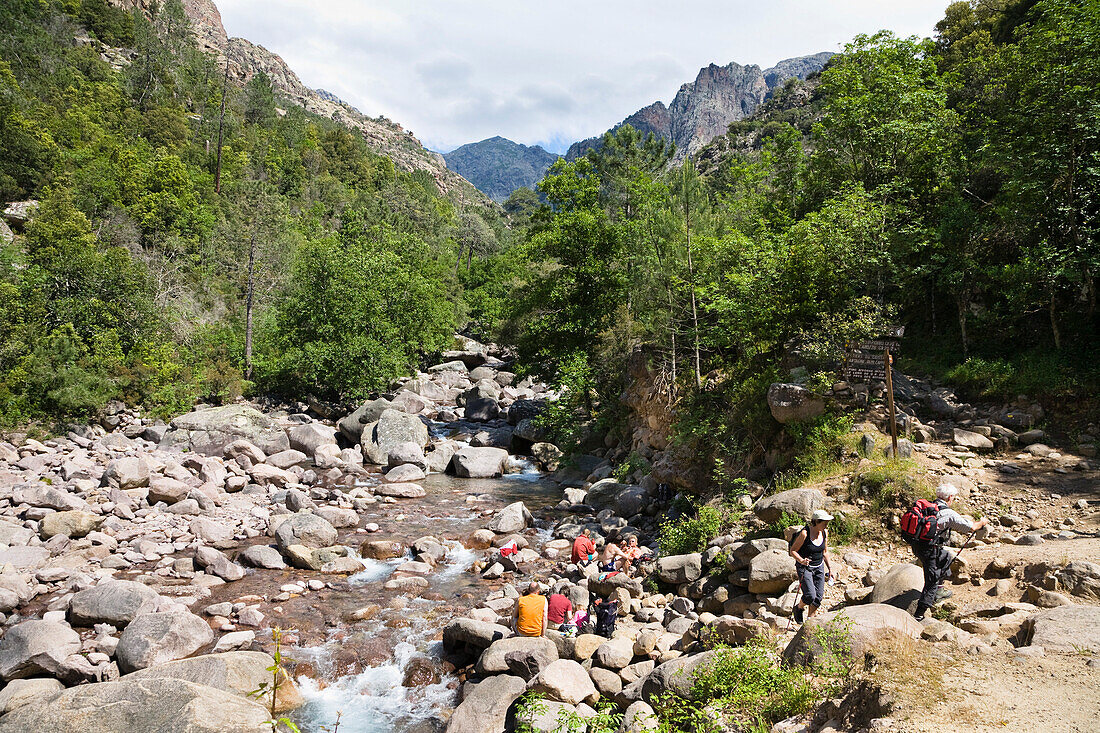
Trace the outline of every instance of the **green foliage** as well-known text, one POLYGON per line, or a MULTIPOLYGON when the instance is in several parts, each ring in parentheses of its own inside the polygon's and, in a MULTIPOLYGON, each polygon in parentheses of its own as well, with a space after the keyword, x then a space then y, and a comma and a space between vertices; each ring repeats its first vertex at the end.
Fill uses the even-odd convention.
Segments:
POLYGON ((777 484, 785 488, 793 488, 804 483, 816 481, 834 475, 842 469, 842 462, 848 454, 854 451, 857 437, 851 430, 853 421, 846 415, 826 414, 814 420, 786 425, 786 430, 794 439, 793 462, 791 469, 777 478, 777 484))
POLYGON ((728 523, 730 518, 717 508, 709 506, 701 506, 694 517, 682 517, 676 520, 665 518, 660 525, 658 540, 662 557, 703 551, 709 541, 720 534, 722 530, 728 523))
POLYGON ((786 530, 792 527, 802 527, 806 523, 800 516, 784 511, 779 520, 768 526, 768 532, 780 538, 784 537, 786 530))
POLYGON ((648 474, 650 469, 650 465, 648 461, 636 452, 631 452, 623 462, 616 466, 613 472, 613 477, 621 483, 626 482, 629 477, 640 471, 644 474, 648 474))
POLYGON ((862 498, 869 500, 872 514, 881 514, 885 509, 907 507, 920 498, 931 499, 933 492, 923 469, 911 459, 879 461, 873 466, 857 474, 850 485, 851 499, 862 498))

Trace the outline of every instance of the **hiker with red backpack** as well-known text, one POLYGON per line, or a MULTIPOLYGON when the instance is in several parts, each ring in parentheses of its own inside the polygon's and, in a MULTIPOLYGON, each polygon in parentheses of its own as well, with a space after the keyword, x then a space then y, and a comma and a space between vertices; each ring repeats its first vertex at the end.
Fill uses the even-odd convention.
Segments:
POLYGON ((975 522, 953 510, 949 507, 958 497, 957 487, 947 483, 942 483, 937 487, 935 503, 921 499, 902 516, 900 524, 903 537, 907 540, 921 564, 924 572, 924 586, 915 613, 915 619, 923 622, 929 608, 952 595, 951 591, 942 588, 943 582, 948 576, 956 555, 943 546, 951 530, 972 534, 988 524, 988 520, 983 518, 975 522))
POLYGON ((793 609, 792 616, 797 623, 802 624, 804 611, 808 610, 806 617, 812 617, 818 610, 824 597, 826 579, 832 575, 828 551, 828 523, 835 517, 820 509, 813 512, 810 522, 790 539, 789 553, 796 563, 802 596, 793 609))

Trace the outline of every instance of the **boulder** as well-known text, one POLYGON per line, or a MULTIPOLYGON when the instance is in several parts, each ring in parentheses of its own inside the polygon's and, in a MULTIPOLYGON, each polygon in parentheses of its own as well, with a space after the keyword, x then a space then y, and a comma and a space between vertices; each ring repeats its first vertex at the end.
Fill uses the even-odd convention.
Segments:
POLYGON ((150 477, 150 469, 148 464, 140 458, 134 457, 123 457, 111 461, 107 466, 102 478, 102 485, 123 490, 145 487, 149 485, 150 477))
POLYGON ((499 733, 505 729, 509 710, 516 699, 526 691, 527 685, 522 678, 510 675, 498 675, 486 679, 476 685, 455 710, 448 722, 446 733, 499 733))
POLYGON ((390 451, 401 443, 413 443, 422 447, 427 445, 429 441, 428 429, 420 418, 395 409, 389 408, 382 412, 377 421, 366 426, 362 432, 360 442, 365 460, 378 465, 388 465, 390 451))
POLYGON ((429 450, 425 453, 426 472, 434 473, 444 473, 451 464, 456 449, 455 444, 450 441, 441 441, 431 445, 429 450))
POLYGON ((1061 588, 1073 595, 1095 601, 1100 601, 1100 564, 1075 559, 1053 574, 1061 588))
POLYGON ((407 479, 386 479, 395 482, 402 480, 418 480, 423 477, 423 472, 427 467, 427 460, 422 446, 414 442, 403 442, 395 445, 389 450, 387 466, 391 467, 389 473, 398 469, 412 469, 420 472, 419 477, 407 479))
POLYGON ((522 501, 510 504, 495 515, 487 525, 488 529, 499 534, 511 534, 520 532, 533 522, 533 517, 522 501))
POLYGON ((1082 605, 1058 606, 1042 611, 1034 617, 1030 645, 1041 647, 1049 652, 1100 654, 1100 607, 1082 605))
POLYGON ((497 402, 498 393, 479 384, 466 391, 463 395, 465 407, 465 415, 468 420, 478 422, 485 422, 496 419, 501 412, 497 402))
POLYGON ((301 452, 307 456, 313 456, 320 447, 326 445, 336 445, 336 429, 321 423, 314 422, 306 424, 294 426, 286 430, 291 448, 301 452))
POLYGON ((332 546, 337 542, 337 531, 328 521, 312 513, 297 513, 282 522, 275 531, 275 541, 281 551, 291 545, 302 545, 312 548, 318 548, 332 546))
POLYGON ((406 553, 404 545, 400 542, 387 540, 371 540, 361 543, 359 550, 361 557, 369 559, 380 560, 403 557, 406 553))
POLYGON ((241 566, 234 563, 223 553, 211 547, 200 545, 195 552, 195 562, 209 573, 230 582, 242 579, 245 575, 245 571, 241 566))
POLYGON ((266 454, 256 446, 247 440, 239 439, 228 444, 224 449, 223 454, 226 459, 232 460, 242 455, 248 458, 251 463, 263 463, 266 459, 266 454))
POLYGON ((27 504, 33 507, 48 508, 56 511, 79 510, 88 510, 88 504, 80 497, 63 490, 53 488, 43 484, 31 484, 33 485, 18 486, 11 491, 11 505, 27 504))
POLYGON ((217 456, 223 455, 226 446, 239 439, 246 439, 268 455, 288 449, 290 445, 286 432, 273 420, 252 407, 237 404, 199 410, 182 415, 170 421, 169 428, 160 443, 161 449, 183 449, 206 455, 217 456))
MULTIPOLYGON (((418 466, 412 463, 402 463, 388 470, 385 474, 384 481, 388 483, 406 483, 420 481, 427 477, 424 470, 418 466)), ((393 453, 391 453, 391 460, 393 457, 393 453)))
POLYGON ((541 700, 535 705, 527 706, 517 712, 516 721, 518 725, 516 729, 528 733, 584 733, 588 730, 586 725, 578 714, 577 707, 569 704, 550 700, 541 700))
POLYGON ((773 417, 779 422, 785 424, 806 421, 820 416, 824 413, 825 405, 823 399, 800 385, 785 383, 773 383, 769 388, 767 394, 767 401, 773 417))
POLYGON ((255 545, 247 548, 241 552, 237 559, 247 565, 255 568, 270 569, 285 569, 286 564, 278 550, 269 546, 263 545, 255 545))
POLYGON ((359 514, 354 509, 328 505, 316 507, 311 512, 326 520, 335 528, 345 528, 357 526, 360 520, 359 514))
POLYGON ((671 693, 690 700, 696 671, 716 663, 719 652, 712 650, 700 654, 677 658, 659 665, 641 681, 640 693, 645 700, 653 702, 671 693))
POLYGON ((359 443, 365 426, 377 422, 384 411, 392 408, 392 403, 385 399, 376 399, 366 402, 353 412, 338 422, 337 427, 341 435, 351 443, 359 443))
POLYGON ((173 478, 159 476, 152 479, 150 483, 147 498, 151 505, 160 502, 172 505, 184 500, 190 492, 192 487, 188 484, 173 478))
POLYGON ((784 660, 808 665, 825 652, 819 640, 818 629, 828 626, 841 629, 847 637, 844 650, 838 650, 853 659, 862 658, 867 651, 884 639, 895 634, 912 639, 920 638, 923 628, 909 613, 894 606, 883 604, 867 604, 819 614, 807 620, 783 652, 784 660))
POLYGON ((42 518, 39 527, 40 536, 45 540, 58 535, 63 535, 74 539, 81 538, 99 527, 103 521, 103 517, 80 510, 70 510, 50 514, 42 518))
POLYGON ((597 648, 592 658, 594 662, 602 667, 613 670, 621 670, 630 664, 634 656, 634 642, 628 637, 618 637, 607 641, 597 648))
MULTIPOLYGON (((274 659, 267 653, 255 651, 232 651, 177 660, 133 672, 123 677, 121 681, 147 679, 174 679, 212 687, 248 698, 257 699, 253 692, 264 688, 263 703, 269 706, 272 674, 269 668, 274 665, 274 659)), ((304 704, 304 699, 291 678, 283 674, 276 695, 275 711, 280 714, 297 708, 304 704)))
POLYGON ((82 685, 70 688, 51 698, 30 703, 0 718, 0 733, 26 733, 30 731, 79 731, 83 733, 117 733, 121 731, 155 731, 159 733, 258 733, 268 727, 269 711, 260 704, 238 694, 183 680, 167 678, 135 679, 124 677, 117 681, 82 685))
POLYGON ((579 663, 568 659, 558 659, 550 664, 531 681, 528 688, 535 692, 544 694, 548 699, 575 705, 584 702, 592 705, 599 699, 599 694, 587 672, 579 663))
POLYGON ((959 428, 954 428, 953 433, 953 444, 966 448, 978 451, 989 451, 993 450, 994 446, 993 442, 987 437, 976 432, 971 431, 959 428))
POLYGON ((869 599, 871 603, 886 604, 900 608, 910 613, 915 613, 924 584, 924 576, 922 568, 916 565, 907 563, 893 565, 875 585, 869 599))
POLYGON ((66 624, 50 621, 30 620, 18 624, 8 629, 0 640, 0 678, 5 681, 42 675, 55 676, 62 674, 66 657, 81 652, 80 635, 66 624))
POLYGON ((75 593, 70 600, 69 609, 70 622, 78 626, 90 626, 100 623, 106 623, 120 628, 125 626, 139 615, 155 611, 160 600, 159 594, 147 585, 130 580, 107 580, 95 586, 75 593))
POLYGON ((295 449, 288 449, 268 456, 266 464, 285 471, 295 466, 306 464, 310 462, 312 454, 307 454, 295 449))
POLYGON ((116 651, 117 662, 121 671, 130 672, 190 656, 204 646, 213 642, 214 636, 210 626, 201 618, 187 611, 174 611, 142 614, 133 619, 121 635, 116 651))
POLYGON ((500 475, 503 471, 504 462, 508 457, 507 451, 501 448, 464 446, 453 455, 451 464, 456 476, 464 478, 491 478, 500 475))
POLYGON ((197 517, 190 522, 190 531, 200 541, 212 544, 231 540, 234 536, 235 532, 234 528, 216 520, 205 517, 197 517))
POLYGON ((29 678, 9 681, 0 692, 0 715, 2 715, 29 704, 43 703, 55 697, 64 689, 64 685, 59 681, 51 678, 29 678))
POLYGON ((611 598, 618 589, 624 589, 631 598, 639 598, 644 594, 640 579, 630 577, 625 573, 618 573, 608 576, 601 580, 598 576, 589 577, 588 586, 590 592, 604 598, 611 598))
POLYGON ((797 579, 795 561, 787 552, 779 550, 768 550, 753 557, 749 565, 749 578, 748 589, 751 594, 775 595, 786 591, 791 582, 797 579))
POLYGON ((399 498, 421 498, 425 496, 426 492, 424 488, 414 483, 384 483, 374 487, 374 493, 378 495, 399 498))
POLYGON ((709 630, 715 638, 730 646, 740 646, 754 638, 768 636, 771 632, 770 626, 766 623, 757 619, 748 619, 725 615, 719 617, 709 626, 709 630))
POLYGON ((702 555, 698 553, 687 554, 663 557, 658 560, 657 569, 659 579, 665 583, 677 585, 697 580, 702 574, 702 555))
POLYGON ((813 489, 792 489, 758 499, 753 508, 754 513, 765 523, 772 524, 779 522, 785 513, 798 517, 807 522, 815 510, 825 508, 829 499, 820 491, 813 489))
POLYGON ((444 628, 442 641, 444 649, 450 651, 463 651, 468 649, 485 650, 495 641, 512 636, 512 631, 506 626, 479 621, 467 618, 459 618, 451 622, 444 628))
POLYGON ((552 662, 558 659, 557 647, 553 641, 544 637, 530 637, 517 636, 494 641, 481 655, 476 666, 477 672, 482 675, 498 674, 510 671, 506 656, 513 653, 532 658, 539 669, 544 669, 552 662))
POLYGON ((617 733, 646 733, 655 732, 660 730, 659 720, 653 708, 647 702, 639 700, 632 703, 627 707, 617 733))

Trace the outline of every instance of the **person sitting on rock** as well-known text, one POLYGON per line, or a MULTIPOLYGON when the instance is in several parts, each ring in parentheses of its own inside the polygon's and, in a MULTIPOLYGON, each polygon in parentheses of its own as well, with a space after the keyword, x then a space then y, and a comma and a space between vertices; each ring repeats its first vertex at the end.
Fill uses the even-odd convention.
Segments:
POLYGON ((595 561, 597 555, 595 545, 591 538, 591 531, 586 528, 576 537, 573 544, 571 561, 575 564, 586 564, 595 561))
POLYGON ((547 614, 548 608, 547 599, 541 595, 538 583, 530 582, 524 595, 518 599, 513 617, 513 628, 518 635, 529 637, 540 637, 544 635, 547 627, 547 614))
POLYGON ((563 626, 571 623, 573 612, 573 607, 569 598, 561 593, 555 593, 549 596, 547 607, 547 628, 554 630, 561 630, 563 626))
POLYGON ((820 509, 813 512, 810 522, 792 537, 789 549, 790 556, 795 560, 802 593, 792 612, 794 620, 801 624, 805 617, 812 617, 818 610, 823 600, 826 580, 831 574, 831 567, 828 550, 828 538, 827 525, 834 518, 824 510, 820 509))
POLYGON ((616 544, 612 542, 607 542, 604 547, 600 561, 599 571, 604 572, 609 572, 622 571, 624 566, 629 566, 630 557, 616 544))
POLYGON ((951 530, 966 533, 975 532, 988 524, 988 520, 983 518, 975 522, 953 510, 949 506, 957 499, 958 489, 949 483, 941 483, 936 490, 936 505, 940 508, 936 514, 936 532, 930 541, 913 540, 909 543, 924 570, 924 587, 914 615, 918 621, 923 621, 929 608, 952 595, 952 591, 941 588, 949 573, 956 554, 944 548, 943 544, 951 530))
POLYGON ((623 560, 621 568, 624 573, 631 574, 635 565, 643 556, 642 548, 639 547, 637 536, 632 534, 627 537, 625 550, 623 551, 625 556, 623 560))

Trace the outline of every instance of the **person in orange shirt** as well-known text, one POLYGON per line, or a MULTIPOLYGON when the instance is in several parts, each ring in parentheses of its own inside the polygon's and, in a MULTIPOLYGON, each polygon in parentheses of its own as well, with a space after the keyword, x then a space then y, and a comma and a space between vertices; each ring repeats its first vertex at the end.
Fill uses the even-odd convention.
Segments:
POLYGON ((596 548, 594 542, 590 539, 591 532, 586 528, 578 535, 573 544, 572 555, 572 563, 588 563, 596 560, 596 548))
POLYGON ((540 589, 538 583, 532 582, 528 587, 525 594, 518 599, 513 618, 513 627, 518 635, 530 637, 540 637, 544 635, 547 627, 547 599, 540 594, 540 589))

